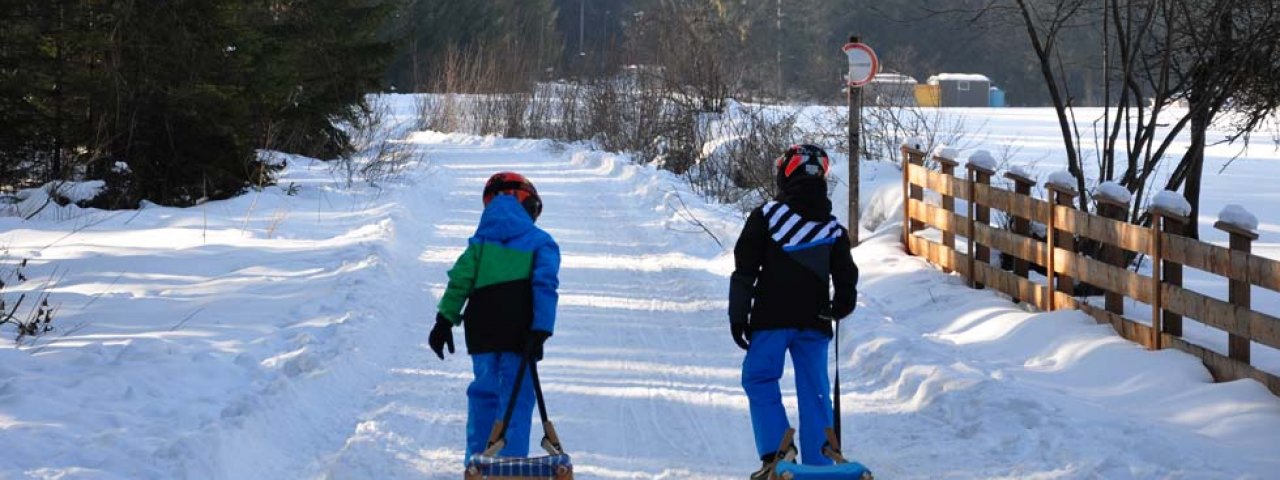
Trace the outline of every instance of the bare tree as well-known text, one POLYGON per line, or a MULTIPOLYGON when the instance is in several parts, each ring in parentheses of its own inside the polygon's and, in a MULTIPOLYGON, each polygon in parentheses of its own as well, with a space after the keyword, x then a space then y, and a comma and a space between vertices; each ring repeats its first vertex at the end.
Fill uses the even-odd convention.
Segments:
MULTIPOLYGON (((1198 215, 1208 128, 1218 121, 1228 132, 1225 142, 1246 141, 1280 105, 1280 88, 1274 80, 1280 73, 1280 4, 1271 0, 1112 0, 1104 11, 1090 0, 992 0, 973 10, 951 10, 971 14, 974 22, 994 21, 996 25, 1008 26, 1012 18, 1026 33, 1057 115, 1068 160, 1068 169, 1077 179, 1081 210, 1088 207, 1079 127, 1075 117, 1075 102, 1068 86, 1062 52, 1063 39, 1074 30, 1107 21, 1106 35, 1114 35, 1115 48, 1103 53, 1119 57, 1107 63, 1106 79, 1115 78, 1121 86, 1113 117, 1109 100, 1098 166, 1099 180, 1117 179, 1140 198, 1160 179, 1156 175, 1178 136, 1189 132, 1192 142, 1162 186, 1172 190, 1182 188, 1193 209, 1192 218, 1198 215), (1167 108, 1174 102, 1186 102, 1185 111, 1167 108), (1124 170, 1116 176, 1122 158, 1124 170)), ((1136 223, 1144 221, 1141 205, 1135 204, 1129 218, 1136 223)), ((1197 235, 1194 221, 1186 234, 1197 235)))

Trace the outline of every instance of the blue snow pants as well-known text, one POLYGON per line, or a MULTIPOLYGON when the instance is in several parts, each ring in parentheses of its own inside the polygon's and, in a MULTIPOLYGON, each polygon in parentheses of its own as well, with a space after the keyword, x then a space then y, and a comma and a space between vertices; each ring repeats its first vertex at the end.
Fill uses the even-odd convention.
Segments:
MULTIPOLYGON (((521 362, 521 355, 514 353, 486 353, 471 355, 473 366, 474 379, 467 389, 468 404, 467 435, 465 463, 474 455, 485 451, 494 422, 501 420, 509 402, 511 393, 521 362)), ((517 397, 514 412, 505 434, 506 446, 499 452, 499 456, 520 457, 528 456, 530 445, 530 424, 535 401, 531 375, 526 371, 517 397)))
POLYGON ((831 339, 820 331, 793 329, 774 329, 753 332, 743 364, 742 385, 747 396, 757 449, 761 456, 775 452, 789 423, 783 404, 779 381, 783 373, 786 352, 790 352, 794 369, 799 413, 799 447, 803 464, 816 466, 829 465, 833 462, 823 455, 821 449, 826 440, 825 429, 833 424, 827 348, 831 339))

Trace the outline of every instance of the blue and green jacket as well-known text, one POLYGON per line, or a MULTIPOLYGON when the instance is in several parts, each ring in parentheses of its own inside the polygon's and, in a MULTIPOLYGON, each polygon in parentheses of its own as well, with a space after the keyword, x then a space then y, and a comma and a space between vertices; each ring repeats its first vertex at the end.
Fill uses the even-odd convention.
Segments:
POLYGON ((558 297, 559 248, 550 235, 536 226, 529 215, 513 196, 497 195, 485 209, 476 232, 468 241, 468 246, 448 273, 449 283, 438 305, 438 312, 455 325, 465 324, 466 345, 470 354, 523 351, 527 332, 537 330, 553 333, 558 297))

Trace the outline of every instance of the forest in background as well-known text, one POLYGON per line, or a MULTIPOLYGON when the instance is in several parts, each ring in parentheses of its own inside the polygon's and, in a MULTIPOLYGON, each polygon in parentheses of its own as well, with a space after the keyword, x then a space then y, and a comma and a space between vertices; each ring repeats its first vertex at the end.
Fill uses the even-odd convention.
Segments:
MULTIPOLYGON (((1156 113, 1144 114, 1148 104, 1190 99, 1193 106, 1176 124, 1198 138, 1219 115, 1245 113, 1238 129, 1244 138, 1277 103, 1279 7, 1269 0, 959 0, 952 1, 702 0, 177 0, 157 3, 132 0, 3 0, 0 4, 0 193, 62 180, 105 180, 109 193, 90 202, 97 207, 132 208, 144 199, 167 205, 193 205, 271 183, 275 166, 262 161, 259 149, 348 161, 360 146, 360 132, 381 117, 365 103, 369 92, 489 93, 489 97, 463 105, 452 98, 422 105, 422 128, 460 129, 460 108, 473 117, 468 128, 478 133, 595 141, 604 148, 638 153, 637 157, 682 173, 702 158, 704 115, 723 113, 728 99, 760 103, 843 104, 842 75, 847 65, 839 48, 852 33, 877 49, 884 70, 924 79, 941 72, 982 73, 1003 89, 1013 106, 1053 106, 1060 117, 1069 167, 1085 189, 1079 131, 1067 120, 1076 106, 1116 105, 1114 121, 1137 125, 1136 129, 1110 129, 1097 179, 1117 179, 1132 191, 1148 187, 1172 135, 1156 138, 1156 113)), ((737 155, 757 154, 786 141, 788 119, 753 118, 745 128, 758 142, 737 155)), ((1203 141, 1180 160, 1171 188, 1197 188, 1203 141)), ((735 186, 754 185, 732 164, 723 171, 735 186)))

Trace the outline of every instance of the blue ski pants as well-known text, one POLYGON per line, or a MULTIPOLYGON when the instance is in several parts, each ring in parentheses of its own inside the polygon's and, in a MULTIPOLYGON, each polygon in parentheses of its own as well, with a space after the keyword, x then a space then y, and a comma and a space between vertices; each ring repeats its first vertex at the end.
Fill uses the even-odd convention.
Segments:
MULTIPOLYGON (((521 362, 521 355, 514 353, 485 353, 471 355, 474 378, 467 390, 468 406, 466 456, 464 462, 469 461, 472 455, 481 453, 485 450, 494 423, 501 420, 509 402, 511 393, 521 362)), ((530 373, 526 370, 515 404, 514 412, 505 434, 506 445, 499 456, 527 457, 530 447, 531 415, 536 402, 530 373)))
POLYGON ((783 404, 779 381, 783 373, 786 352, 790 352, 794 370, 799 413, 799 448, 804 465, 829 465, 833 462, 823 455, 821 449, 826 440, 825 429, 833 424, 827 348, 831 339, 820 331, 792 329, 753 331, 743 364, 742 385, 749 401, 749 407, 758 453, 762 456, 776 451, 789 424, 783 404))

